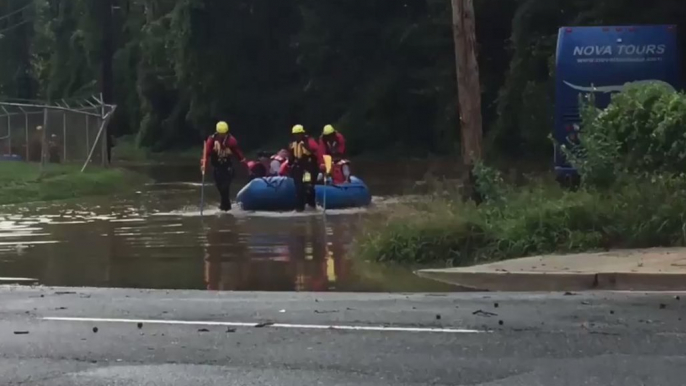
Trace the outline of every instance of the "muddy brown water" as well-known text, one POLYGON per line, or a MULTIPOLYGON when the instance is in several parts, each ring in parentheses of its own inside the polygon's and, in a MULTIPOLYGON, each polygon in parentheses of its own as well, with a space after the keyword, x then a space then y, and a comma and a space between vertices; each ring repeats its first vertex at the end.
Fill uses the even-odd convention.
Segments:
MULTIPOLYGON (((203 217, 199 211, 200 183, 196 166, 160 166, 137 168, 152 177, 154 182, 129 195, 74 201, 0 208, 0 277, 34 277, 40 285, 257 291, 448 291, 449 287, 420 279, 407 270, 362 261, 350 255, 351 244, 369 212, 394 205, 403 200, 403 194, 416 188, 426 168, 418 167, 414 178, 398 178, 397 174, 408 173, 408 168, 389 173, 388 168, 361 174, 374 194, 373 208, 321 212, 291 213, 246 212, 237 208, 223 215, 216 209, 217 195, 212 186, 206 185, 207 207, 203 217)), ((240 177, 233 185, 236 192, 246 181, 240 177)))

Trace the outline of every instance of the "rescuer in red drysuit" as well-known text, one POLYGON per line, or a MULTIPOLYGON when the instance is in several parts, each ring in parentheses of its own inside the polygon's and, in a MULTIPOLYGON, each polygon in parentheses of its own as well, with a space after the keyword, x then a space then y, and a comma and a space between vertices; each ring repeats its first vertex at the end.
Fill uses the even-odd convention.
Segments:
POLYGON ((207 160, 209 159, 212 166, 216 186, 220 194, 221 199, 220 210, 227 211, 231 210, 230 191, 230 186, 234 176, 235 171, 232 162, 232 156, 237 158, 242 164, 247 162, 240 148, 237 141, 229 132, 229 127, 227 123, 222 121, 216 124, 216 133, 208 137, 205 143, 203 157, 201 161, 201 169, 203 176, 206 171, 207 160))

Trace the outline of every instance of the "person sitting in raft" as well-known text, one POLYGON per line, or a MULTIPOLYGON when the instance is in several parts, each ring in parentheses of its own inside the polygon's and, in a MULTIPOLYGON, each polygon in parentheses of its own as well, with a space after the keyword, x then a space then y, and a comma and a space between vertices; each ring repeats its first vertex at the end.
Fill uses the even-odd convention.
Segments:
POLYGON ((269 172, 271 176, 276 176, 280 175, 280 172, 283 165, 288 161, 289 153, 287 149, 281 149, 280 151, 270 157, 270 167, 269 172))
POLYGON ((257 161, 249 161, 247 165, 248 165, 249 175, 249 181, 257 178, 264 178, 269 176, 276 175, 270 173, 270 158, 268 152, 260 151, 257 155, 257 161))
MULTIPOLYGON (((321 150, 322 156, 327 155, 331 156, 333 165, 332 164, 331 177, 334 184, 341 184, 350 182, 350 162, 346 158, 346 142, 344 136, 331 125, 326 125, 323 130, 322 134, 319 139, 319 147, 321 150)), ((325 171, 326 169, 325 165, 322 165, 320 170, 325 171)))
POLYGON ((307 135, 302 125, 295 125, 292 129, 292 140, 289 146, 289 154, 288 161, 283 164, 280 171, 280 175, 289 175, 293 180, 295 185, 296 195, 296 211, 300 212, 304 211, 306 204, 312 208, 316 208, 315 191, 315 185, 317 176, 319 172, 319 165, 323 164, 317 141, 307 135))
POLYGON ((222 121, 216 124, 216 133, 208 137, 205 143, 203 157, 201 160, 201 169, 203 176, 206 170, 207 160, 209 159, 212 166, 215 183, 221 197, 220 210, 227 211, 231 210, 230 191, 230 186, 234 176, 234 169, 232 163, 232 156, 236 157, 241 163, 247 163, 236 139, 229 132, 229 127, 226 122, 222 121))

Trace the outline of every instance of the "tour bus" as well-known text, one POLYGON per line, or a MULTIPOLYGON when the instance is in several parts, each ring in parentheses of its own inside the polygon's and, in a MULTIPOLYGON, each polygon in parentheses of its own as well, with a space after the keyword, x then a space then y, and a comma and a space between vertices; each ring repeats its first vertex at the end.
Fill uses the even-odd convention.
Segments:
POLYGON ((567 143, 578 133, 580 124, 579 98, 581 94, 594 93, 597 108, 604 108, 608 106, 612 94, 621 91, 628 83, 649 82, 661 82, 675 89, 681 89, 680 58, 677 37, 677 27, 673 25, 645 25, 641 26, 617 26, 563 27, 559 29, 556 56, 556 86, 553 136, 556 142, 554 153, 555 170, 558 181, 578 181, 578 175, 575 169, 568 164, 558 145, 567 143))

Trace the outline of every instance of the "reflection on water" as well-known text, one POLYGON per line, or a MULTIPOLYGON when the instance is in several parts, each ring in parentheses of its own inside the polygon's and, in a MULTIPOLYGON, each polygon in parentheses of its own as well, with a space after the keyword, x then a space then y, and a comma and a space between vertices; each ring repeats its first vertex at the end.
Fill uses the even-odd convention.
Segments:
MULTIPOLYGON (((364 210, 327 211, 326 218, 321 212, 291 213, 250 213, 237 210, 223 215, 210 206, 201 217, 198 206, 199 188, 198 183, 173 183, 168 181, 149 186, 143 191, 129 197, 92 200, 81 203, 63 203, 26 208, 6 207, 0 215, 0 277, 34 277, 43 285, 221 290, 324 291, 446 290, 443 286, 421 280, 409 273, 385 275, 382 269, 370 272, 372 266, 356 263, 347 256, 351 241, 365 214, 364 210), (398 287, 398 281, 408 284, 398 287)), ((209 190, 209 196, 214 198, 214 190, 209 190)))

